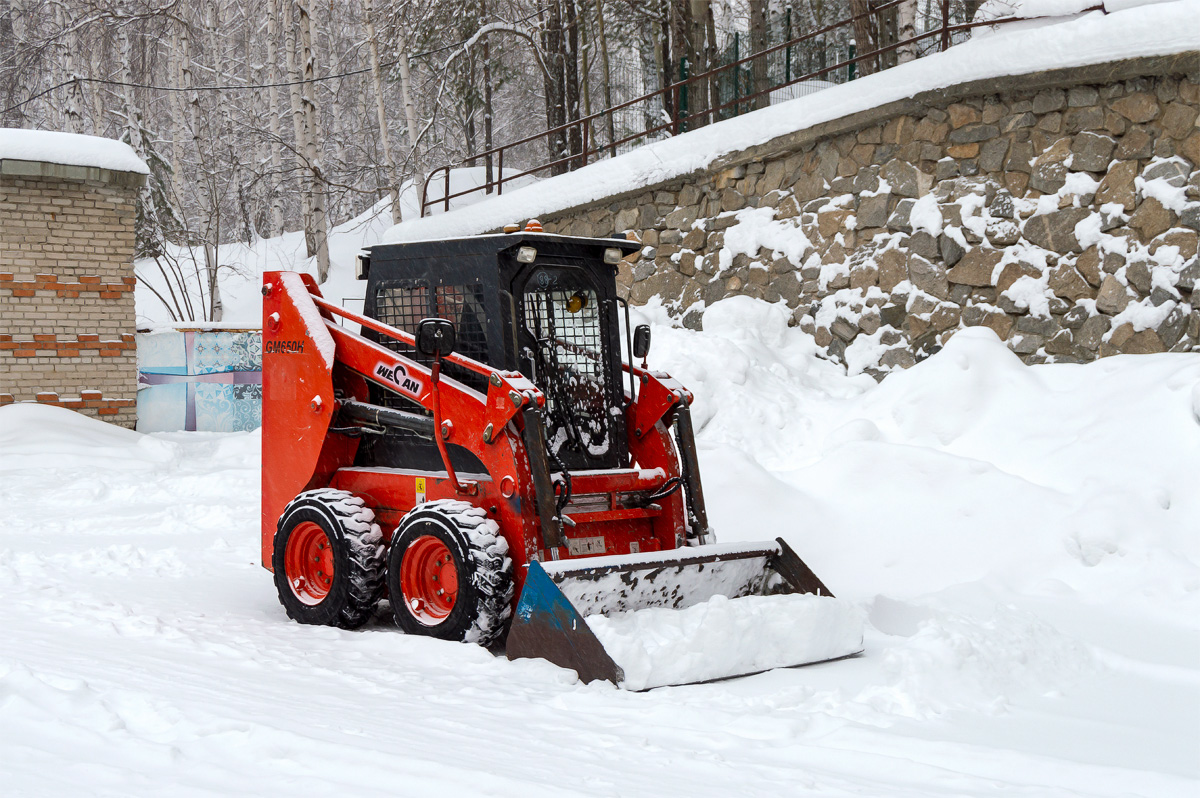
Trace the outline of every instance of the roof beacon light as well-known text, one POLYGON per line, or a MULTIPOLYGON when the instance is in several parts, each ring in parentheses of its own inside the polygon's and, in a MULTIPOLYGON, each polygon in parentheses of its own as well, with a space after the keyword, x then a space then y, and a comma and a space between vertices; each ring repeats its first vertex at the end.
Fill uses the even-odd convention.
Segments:
POLYGON ((510 234, 518 232, 520 229, 520 225, 517 223, 511 223, 503 225, 503 232, 506 234, 510 234))
POLYGON ((536 248, 528 246, 523 246, 518 249, 517 256, 518 262, 525 264, 533 263, 537 256, 537 252, 536 248))
POLYGON ((603 256, 604 263, 611 265, 616 265, 622 260, 622 251, 618 248, 613 247, 605 249, 603 256))
POLYGON ((543 232, 543 227, 539 220, 535 219, 529 219, 526 224, 525 228, 525 232, 543 232))

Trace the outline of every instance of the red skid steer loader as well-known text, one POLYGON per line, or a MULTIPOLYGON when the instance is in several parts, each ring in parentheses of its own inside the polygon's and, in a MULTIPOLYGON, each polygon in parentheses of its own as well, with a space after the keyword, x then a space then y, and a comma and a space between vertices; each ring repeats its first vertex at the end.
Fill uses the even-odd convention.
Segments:
POLYGON ((310 276, 287 271, 264 274, 262 553, 287 614, 298 622, 356 628, 373 616, 385 595, 403 632, 504 648, 509 658, 539 657, 576 671, 583 681, 605 679, 631 689, 706 680, 852 655, 861 650, 861 619, 829 591, 783 540, 724 546, 711 543, 690 412, 691 394, 668 375, 645 368, 650 328, 630 330, 628 305, 616 294, 617 265, 639 245, 629 241, 547 235, 531 223, 523 232, 440 241, 378 245, 359 258, 358 277, 367 283, 362 316, 325 300, 310 276))

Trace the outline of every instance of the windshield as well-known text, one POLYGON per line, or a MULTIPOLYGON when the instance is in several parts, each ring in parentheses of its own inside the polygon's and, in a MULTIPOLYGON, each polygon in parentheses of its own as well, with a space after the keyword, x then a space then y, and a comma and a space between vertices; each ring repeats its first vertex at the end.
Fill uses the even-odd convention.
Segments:
POLYGON ((608 460, 613 431, 611 391, 608 382, 608 337, 605 333, 604 313, 595 290, 568 270, 543 270, 534 274, 521 297, 521 309, 524 326, 520 351, 523 369, 546 396, 549 451, 568 467, 596 467, 608 460))

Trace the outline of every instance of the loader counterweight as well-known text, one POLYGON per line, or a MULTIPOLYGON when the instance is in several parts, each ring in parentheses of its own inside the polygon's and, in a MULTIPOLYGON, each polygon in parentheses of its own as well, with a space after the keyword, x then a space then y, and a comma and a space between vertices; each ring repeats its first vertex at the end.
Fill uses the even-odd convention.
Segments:
MULTIPOLYGON (((692 395, 671 377, 622 362, 622 340, 629 341, 628 310, 616 293, 616 264, 638 246, 620 239, 587 239, 528 233, 375 246, 364 260, 365 313, 356 315, 324 299, 309 276, 270 271, 264 277, 263 563, 269 568, 305 555, 313 562, 276 581, 286 607, 294 598, 315 609, 289 611, 298 620, 335 616, 314 578, 338 585, 355 559, 330 559, 315 528, 300 527, 290 556, 279 548, 293 530, 284 531, 284 509, 304 492, 327 490, 355 498, 370 512, 386 554, 386 574, 358 587, 358 596, 387 589, 393 613, 404 631, 489 644, 508 638, 509 657, 539 656, 577 670, 583 678, 622 681, 621 671, 587 629, 586 617, 651 609, 684 609, 710 599, 829 592, 782 542, 727 549, 700 545, 710 538, 689 411, 692 395)), ((638 330, 636 352, 648 348, 649 329, 638 330)))

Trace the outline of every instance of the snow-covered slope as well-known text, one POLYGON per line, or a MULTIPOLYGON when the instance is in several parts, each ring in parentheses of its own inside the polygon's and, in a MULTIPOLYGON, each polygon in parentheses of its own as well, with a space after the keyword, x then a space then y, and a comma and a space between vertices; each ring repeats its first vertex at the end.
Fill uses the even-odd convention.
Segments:
POLYGON ((854 660, 641 694, 577 683, 569 673, 538 661, 507 662, 475 647, 404 636, 384 621, 355 633, 288 622, 258 561, 258 434, 147 435, 121 432, 53 407, 0 407, 0 793, 17 795, 273 795, 304 790, 356 795, 636 796, 1192 796, 1200 782, 1200 504, 1200 355, 1119 356, 1088 365, 1023 366, 986 330, 962 330, 936 356, 878 385, 814 357, 815 344, 770 304, 733 298, 708 309, 702 334, 656 323, 651 360, 692 387, 709 511, 724 542, 784 536, 833 590, 868 614, 867 654, 854 660))
MULTIPOLYGON (((428 240, 477 234, 502 227, 505 223, 541 216, 678 178, 705 168, 723 156, 769 142, 775 138, 928 91, 977 80, 1114 61, 1123 58, 1177 53, 1200 49, 1200 0, 1165 0, 1131 8, 1138 0, 1095 0, 1082 7, 1107 6, 1111 11, 1004 25, 974 33, 972 40, 938 53, 860 79, 683 134, 539 183, 535 186, 477 203, 469 213, 454 213, 406 221, 386 231, 385 241, 428 240)), ((1033 14, 1073 14, 1081 8, 1075 1, 1031 3, 1013 1, 1013 5, 1033 14)))

